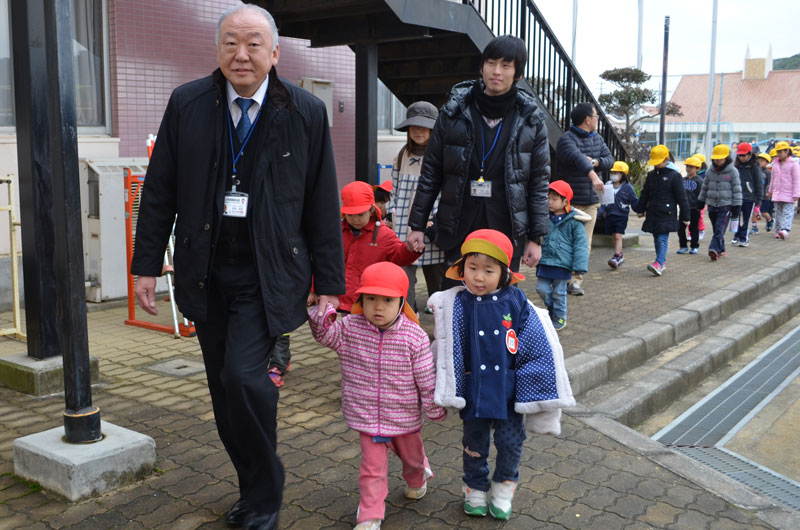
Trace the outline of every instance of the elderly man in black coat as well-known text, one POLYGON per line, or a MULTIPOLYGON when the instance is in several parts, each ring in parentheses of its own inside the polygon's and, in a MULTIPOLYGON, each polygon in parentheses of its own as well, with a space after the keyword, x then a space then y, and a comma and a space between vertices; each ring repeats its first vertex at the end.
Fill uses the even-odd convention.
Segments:
MULTIPOLYGON (((571 204, 591 216, 591 221, 584 224, 586 232, 589 252, 591 251, 592 236, 600 203, 600 195, 603 191, 603 183, 596 172, 608 170, 614 165, 614 159, 603 139, 596 132, 599 116, 596 107, 590 103, 580 103, 571 111, 571 120, 573 124, 559 139, 556 152, 560 170, 559 179, 564 180, 570 184, 574 194, 571 204)), ((573 278, 568 285, 568 293, 576 295, 583 295, 582 274, 573 274, 573 278)))
POLYGON ((147 173, 139 213, 131 272, 138 276, 135 293, 143 310, 156 315, 154 291, 157 276, 161 274, 165 247, 175 221, 175 300, 186 317, 194 321, 203 355, 218 432, 238 474, 240 498, 225 518, 230 525, 256 529, 277 529, 285 473, 276 452, 276 423, 278 391, 267 375, 269 353, 276 337, 301 325, 307 319, 306 300, 313 276, 321 310, 328 302, 338 305, 337 295, 345 292, 337 182, 325 105, 307 92, 279 79, 274 67, 279 59, 278 32, 271 14, 258 7, 245 5, 232 8, 219 18, 217 59, 220 67, 209 76, 178 87, 169 99, 147 173))

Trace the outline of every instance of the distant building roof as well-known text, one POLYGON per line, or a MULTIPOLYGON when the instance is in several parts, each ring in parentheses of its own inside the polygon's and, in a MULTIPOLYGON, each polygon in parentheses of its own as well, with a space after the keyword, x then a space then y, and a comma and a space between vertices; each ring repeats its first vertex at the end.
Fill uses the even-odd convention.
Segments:
MULTIPOLYGON (((766 79, 752 79, 744 80, 742 72, 725 73, 716 75, 712 108, 712 121, 718 121, 720 75, 724 76, 722 90, 723 94, 721 122, 738 123, 778 123, 797 122, 800 116, 800 70, 770 71, 766 79)), ((684 116, 667 116, 667 122, 705 122, 707 117, 709 74, 683 75, 670 101, 679 105, 684 116)))

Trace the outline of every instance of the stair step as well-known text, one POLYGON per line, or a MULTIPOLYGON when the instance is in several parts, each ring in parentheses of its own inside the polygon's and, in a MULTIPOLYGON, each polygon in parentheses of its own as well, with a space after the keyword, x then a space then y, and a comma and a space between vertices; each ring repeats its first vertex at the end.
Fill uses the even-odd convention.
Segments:
POLYGON ((800 312, 800 279, 794 279, 788 285, 781 287, 781 294, 774 296, 768 295, 746 308, 735 312, 724 320, 717 323, 654 356, 641 365, 627 371, 616 378, 587 391, 579 400, 582 405, 632 427, 666 406, 755 343, 800 312))

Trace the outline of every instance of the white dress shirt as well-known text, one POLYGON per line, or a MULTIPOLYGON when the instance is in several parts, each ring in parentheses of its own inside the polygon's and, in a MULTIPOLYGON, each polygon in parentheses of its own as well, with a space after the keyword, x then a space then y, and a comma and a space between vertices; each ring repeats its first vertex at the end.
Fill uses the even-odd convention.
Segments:
MULTIPOLYGON (((227 96, 229 109, 234 127, 237 126, 242 114, 241 107, 235 101, 238 97, 243 97, 238 94, 233 87, 230 81, 226 81, 227 96)), ((253 123, 265 98, 268 86, 269 76, 267 77, 251 98, 244 98, 255 100, 248 110, 248 114, 250 118, 251 123, 253 123)))

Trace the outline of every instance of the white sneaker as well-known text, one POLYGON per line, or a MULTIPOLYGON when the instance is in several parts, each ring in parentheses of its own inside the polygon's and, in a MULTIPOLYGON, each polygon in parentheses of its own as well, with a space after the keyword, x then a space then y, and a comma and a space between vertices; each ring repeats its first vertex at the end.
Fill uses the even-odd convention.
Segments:
POLYGON ((488 509, 488 492, 480 491, 464 486, 462 489, 465 495, 464 512, 469 515, 480 516, 482 517, 487 515, 488 509))
POLYGON ((423 498, 426 493, 427 489, 427 480, 434 475, 432 472, 427 466, 424 471, 424 477, 425 483, 419 488, 412 488, 407 486, 405 492, 406 498, 413 499, 419 499, 423 498))
POLYGON ((379 519, 374 519, 358 523, 352 530, 380 530, 382 521, 379 519))
POLYGON ((511 481, 506 481, 502 482, 492 482, 490 493, 489 513, 496 519, 507 520, 510 518, 512 511, 512 501, 516 487, 516 483, 511 481))

